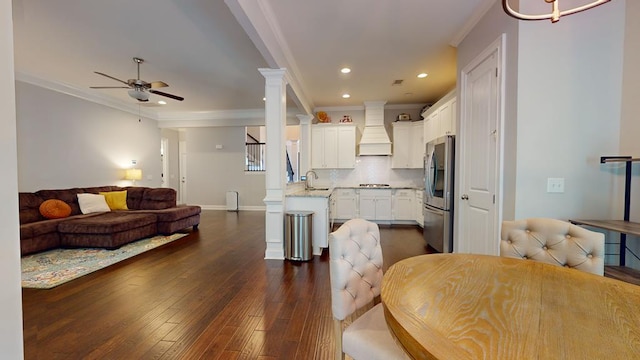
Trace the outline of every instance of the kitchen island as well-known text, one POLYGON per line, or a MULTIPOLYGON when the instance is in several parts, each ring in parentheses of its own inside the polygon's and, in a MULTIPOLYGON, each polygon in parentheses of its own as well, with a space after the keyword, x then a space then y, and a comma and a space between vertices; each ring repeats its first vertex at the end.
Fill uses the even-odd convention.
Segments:
POLYGON ((314 212, 313 217, 312 241, 313 255, 321 255, 322 249, 328 247, 328 236, 330 231, 329 218, 329 200, 332 190, 328 188, 320 189, 307 190, 298 187, 287 191, 285 205, 285 212, 290 211, 310 211, 314 212))

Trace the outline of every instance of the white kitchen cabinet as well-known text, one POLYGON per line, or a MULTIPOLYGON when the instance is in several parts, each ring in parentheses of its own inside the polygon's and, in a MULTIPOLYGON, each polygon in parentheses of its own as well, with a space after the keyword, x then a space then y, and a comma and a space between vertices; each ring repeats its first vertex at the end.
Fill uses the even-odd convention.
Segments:
POLYGON ((396 122, 392 123, 393 129, 393 145, 392 168, 422 168, 422 161, 424 154, 423 130, 424 124, 423 120, 416 122, 396 122))
POLYGON ((398 220, 415 221, 415 209, 414 205, 415 197, 415 191, 412 189, 394 189, 393 192, 393 220, 398 220))
POLYGON ((450 135, 454 135, 456 132, 456 110, 457 102, 454 90, 446 95, 423 113, 422 115, 425 119, 424 132, 424 142, 426 143, 441 136, 450 135))
POLYGON ((439 127, 438 137, 448 135, 455 135, 455 122, 453 116, 455 112, 454 110, 455 104, 455 99, 451 99, 453 100, 448 101, 440 108, 438 117, 439 127))
POLYGON ((424 227, 424 222, 423 203, 424 199, 423 198, 424 194, 424 190, 416 190, 415 193, 415 219, 419 226, 424 227))
POLYGON ((392 189, 359 189, 359 217, 368 220, 377 220, 388 221, 392 220, 392 189))
POLYGON ((355 168, 356 140, 356 126, 349 124, 331 125, 333 124, 318 124, 312 126, 311 135, 311 165, 313 169, 350 168, 355 168))
POLYGON ((334 190, 332 197, 334 201, 334 208, 333 219, 346 220, 352 219, 358 217, 358 206, 356 189, 339 189, 334 190))
POLYGON ((411 168, 417 169, 421 169, 424 167, 425 145, 423 134, 424 121, 420 121, 412 123, 411 142, 412 151, 411 164, 411 168))

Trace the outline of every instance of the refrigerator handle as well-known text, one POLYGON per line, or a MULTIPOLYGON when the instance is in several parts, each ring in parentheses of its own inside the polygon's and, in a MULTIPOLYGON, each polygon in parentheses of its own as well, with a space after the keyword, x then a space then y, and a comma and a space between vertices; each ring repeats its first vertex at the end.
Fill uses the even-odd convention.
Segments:
POLYGON ((434 154, 432 156, 434 167, 434 180, 432 184, 432 194, 436 193, 435 192, 436 185, 438 180, 438 163, 437 158, 435 155, 435 151, 434 154))

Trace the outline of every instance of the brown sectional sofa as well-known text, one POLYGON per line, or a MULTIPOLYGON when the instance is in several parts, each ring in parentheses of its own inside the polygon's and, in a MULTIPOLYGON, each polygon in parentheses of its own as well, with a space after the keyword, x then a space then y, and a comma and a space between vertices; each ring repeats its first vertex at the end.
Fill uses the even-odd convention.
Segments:
POLYGON ((199 224, 201 208, 195 205, 176 205, 176 190, 169 188, 126 187, 109 186, 77 188, 54 190, 41 190, 34 193, 20 192, 19 200, 21 254, 24 255, 60 247, 100 247, 114 249, 131 242, 157 234, 169 234, 190 227, 196 230, 199 224), (127 190, 127 206, 129 210, 119 210, 98 213, 82 214, 78 202, 77 194, 106 192, 127 190), (60 219, 47 219, 40 214, 39 207, 47 199, 58 199, 67 203, 71 208, 71 216, 60 219))

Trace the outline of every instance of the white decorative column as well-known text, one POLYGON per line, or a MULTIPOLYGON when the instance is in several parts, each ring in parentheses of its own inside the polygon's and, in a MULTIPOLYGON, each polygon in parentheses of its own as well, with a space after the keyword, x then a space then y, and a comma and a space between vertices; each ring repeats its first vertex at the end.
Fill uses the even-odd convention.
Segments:
POLYGON ((311 170, 311 123, 314 116, 312 115, 304 115, 300 114, 295 116, 299 117, 298 118, 300 123, 300 143, 299 147, 300 155, 299 174, 301 175, 306 174, 307 170, 311 170))
POLYGON ((286 139, 285 135, 286 119, 286 96, 287 74, 286 69, 272 69, 263 68, 258 69, 265 78, 265 117, 266 139, 266 170, 265 174, 266 184, 266 196, 263 200, 266 206, 265 223, 265 238, 266 244, 265 259, 284 259, 284 219, 286 175, 286 139))

